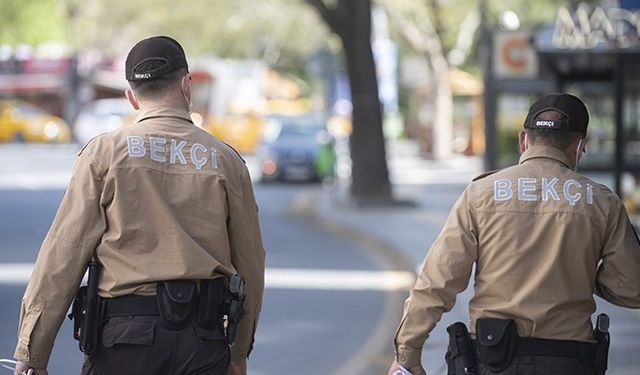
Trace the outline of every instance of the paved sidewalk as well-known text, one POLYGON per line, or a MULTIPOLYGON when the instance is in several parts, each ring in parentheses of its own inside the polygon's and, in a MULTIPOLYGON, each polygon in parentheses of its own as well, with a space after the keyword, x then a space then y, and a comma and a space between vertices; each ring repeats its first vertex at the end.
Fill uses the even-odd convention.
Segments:
MULTIPOLYGON (((417 207, 394 207, 357 209, 345 205, 344 192, 340 187, 325 191, 318 196, 305 198, 306 203, 312 202, 314 215, 320 223, 357 240, 372 244, 376 251, 384 251, 386 258, 391 260, 389 268, 417 271, 429 247, 441 230, 454 203, 473 176, 480 172, 479 159, 456 159, 444 162, 418 161, 415 156, 405 155, 414 164, 419 163, 423 177, 420 181, 413 178, 404 179, 407 183, 394 184, 395 198, 412 200, 417 207)), ((640 357, 636 356, 640 349, 640 316, 637 311, 618 308, 599 300, 598 312, 607 312, 612 319, 611 332, 613 341, 610 354, 609 375, 640 375, 640 357)), ((445 327, 457 321, 468 322, 467 304, 472 294, 472 281, 470 287, 458 296, 456 305, 452 311, 444 315, 426 343, 423 353, 423 364, 429 375, 442 375, 446 373, 444 357, 448 340, 445 327)), ((383 356, 379 356, 375 374, 380 372, 391 359, 391 341, 389 337, 388 349, 383 356)), ((395 179, 402 181, 402 174, 398 169, 403 164, 396 160, 390 163, 395 179)), ((401 315, 387 323, 392 326, 391 331, 398 325, 401 315)))

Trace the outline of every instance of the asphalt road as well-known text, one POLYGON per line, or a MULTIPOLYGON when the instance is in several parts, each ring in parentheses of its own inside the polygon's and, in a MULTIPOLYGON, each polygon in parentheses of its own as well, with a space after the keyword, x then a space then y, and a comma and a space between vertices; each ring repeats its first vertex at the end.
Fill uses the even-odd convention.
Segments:
MULTIPOLYGON (((345 366, 357 373, 368 373, 367 365, 359 359, 376 357, 379 346, 371 341, 389 343, 392 326, 400 313, 397 288, 387 286, 383 283, 368 283, 368 287, 363 286, 362 278, 384 280, 386 276, 380 272, 384 267, 381 261, 360 245, 322 230, 309 221, 292 214, 290 207, 299 197, 320 188, 313 185, 256 185, 256 196, 260 207, 262 230, 267 256, 267 286, 255 349, 249 363, 250 373, 256 375, 293 373, 307 375, 345 373, 345 366)), ((0 353, 0 358, 11 358, 14 349, 20 301, 26 281, 8 276, 18 263, 32 263, 53 218, 64 191, 64 186, 73 158, 74 147, 31 147, 14 145, 0 147, 0 239, 0 353)), ((76 343, 71 338, 71 322, 65 321, 58 336, 49 368, 51 375, 78 373, 82 359, 76 343)))

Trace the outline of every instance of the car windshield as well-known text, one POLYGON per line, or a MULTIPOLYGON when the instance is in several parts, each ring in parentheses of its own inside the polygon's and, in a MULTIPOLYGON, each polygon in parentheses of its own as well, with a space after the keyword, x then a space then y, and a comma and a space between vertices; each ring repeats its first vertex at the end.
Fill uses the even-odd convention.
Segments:
POLYGON ((44 115, 48 113, 32 105, 24 103, 14 103, 16 104, 10 105, 13 109, 16 116, 23 117, 39 115, 44 115))
POLYGON ((300 120, 271 120, 264 132, 264 140, 269 143, 280 142, 292 142, 310 140, 314 140, 323 127, 316 122, 300 120))

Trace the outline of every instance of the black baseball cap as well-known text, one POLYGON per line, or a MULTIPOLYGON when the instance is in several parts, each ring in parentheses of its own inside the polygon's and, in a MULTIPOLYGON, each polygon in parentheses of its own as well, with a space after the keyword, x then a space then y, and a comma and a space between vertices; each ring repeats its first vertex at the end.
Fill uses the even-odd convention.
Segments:
POLYGON ((586 107, 582 101, 576 96, 564 93, 559 94, 553 94, 544 96, 538 99, 530 108, 524 123, 524 129, 543 129, 573 131, 582 133, 586 135, 589 119, 589 115, 586 107), (541 115, 548 111, 554 111, 560 114, 560 118, 555 117, 551 119, 547 116, 541 115))
POLYGON ((127 81, 139 81, 155 79, 176 70, 180 68, 188 69, 185 53, 181 45, 174 39, 167 36, 154 36, 140 41, 131 49, 127 56, 125 64, 125 72, 127 81))

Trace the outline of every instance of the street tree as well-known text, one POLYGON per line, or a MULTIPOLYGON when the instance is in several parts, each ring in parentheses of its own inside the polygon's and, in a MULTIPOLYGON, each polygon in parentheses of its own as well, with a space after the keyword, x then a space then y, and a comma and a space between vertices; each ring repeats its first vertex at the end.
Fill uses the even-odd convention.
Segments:
MULTIPOLYGON (((465 67, 477 72, 483 68, 479 64, 477 44, 479 40, 481 22, 485 22, 487 27, 499 28, 506 26, 502 24, 502 16, 506 14, 517 15, 519 22, 523 28, 531 28, 540 23, 553 21, 559 2, 552 0, 543 0, 533 3, 527 0, 512 0, 508 2, 496 0, 378 0, 379 4, 386 10, 396 35, 400 36, 401 41, 410 50, 424 58, 431 82, 431 93, 426 100, 425 106, 432 109, 432 126, 434 145, 433 154, 437 157, 446 156, 452 152, 453 93, 449 81, 449 72, 452 68, 465 67)), ((575 3, 575 0, 563 0, 565 4, 575 3)))
POLYGON ((349 139, 352 163, 351 197, 357 204, 378 204, 391 202, 392 196, 387 165, 382 123, 382 109, 379 99, 376 69, 371 44, 371 0, 339 0, 329 3, 322 0, 306 0, 309 5, 315 8, 330 30, 338 36, 342 44, 350 85, 352 100, 352 133, 349 139))

